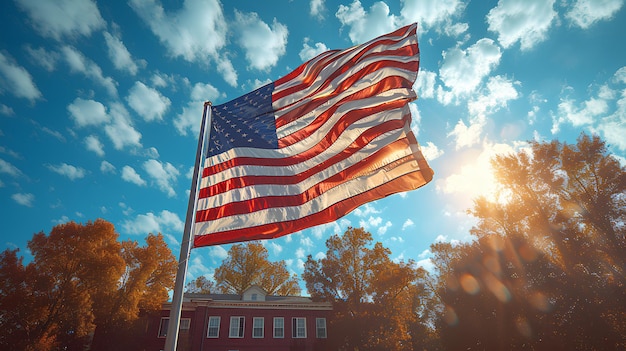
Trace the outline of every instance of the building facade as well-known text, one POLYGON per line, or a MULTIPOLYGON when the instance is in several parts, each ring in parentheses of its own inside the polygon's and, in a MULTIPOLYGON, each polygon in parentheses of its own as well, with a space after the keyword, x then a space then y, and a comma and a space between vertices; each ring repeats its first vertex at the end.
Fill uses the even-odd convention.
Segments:
MULTIPOLYGON (((332 314, 332 303, 312 302, 308 297, 292 296, 278 296, 266 295, 265 291, 257 286, 253 286, 240 295, 214 294, 184 294, 177 350, 183 351, 327 351, 328 324, 332 314)), ((160 314, 149 320, 146 330, 146 351, 156 351, 163 350, 169 321, 170 304, 165 304, 160 314)))

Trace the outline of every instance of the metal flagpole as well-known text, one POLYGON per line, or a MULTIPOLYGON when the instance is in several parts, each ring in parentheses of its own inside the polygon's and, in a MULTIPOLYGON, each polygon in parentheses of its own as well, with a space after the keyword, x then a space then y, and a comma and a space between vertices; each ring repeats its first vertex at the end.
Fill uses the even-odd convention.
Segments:
POLYGON ((194 222, 193 218, 196 210, 197 198, 197 192, 199 176, 199 171, 202 166, 201 164, 205 141, 205 134, 206 120, 211 118, 211 109, 212 103, 208 101, 204 103, 204 108, 199 136, 194 169, 183 236, 178 264, 178 268, 176 276, 167 332, 165 346, 165 351, 175 351, 177 345, 183 299, 185 278, 188 265, 188 259, 190 254, 192 239, 192 226, 194 222))

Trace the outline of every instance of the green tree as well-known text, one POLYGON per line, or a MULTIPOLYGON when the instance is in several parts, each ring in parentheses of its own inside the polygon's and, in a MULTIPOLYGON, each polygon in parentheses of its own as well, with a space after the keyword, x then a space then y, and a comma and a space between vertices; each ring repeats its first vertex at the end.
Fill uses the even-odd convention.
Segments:
POLYGON ((472 231, 478 241, 440 255, 441 278, 444 283, 438 291, 446 310, 440 324, 442 339, 452 348, 482 348, 486 345, 497 345, 501 348, 512 349, 524 348, 554 350, 591 349, 626 349, 626 304, 626 277, 625 273, 626 239, 626 172, 608 152, 603 140, 583 134, 574 146, 555 141, 548 143, 532 142, 530 152, 496 157, 493 162, 501 192, 498 202, 479 197, 471 213, 480 221, 472 231), (498 328, 498 333, 480 332, 478 325, 485 329, 498 328))
POLYGON ((260 243, 256 242, 248 242, 243 244, 236 244, 232 246, 228 252, 228 256, 216 270, 214 275, 217 286, 223 293, 240 294, 253 285, 257 285, 264 289, 268 294, 275 295, 299 295, 301 291, 298 283, 298 279, 296 275, 290 275, 288 271, 284 260, 273 262, 269 261, 269 257, 267 249, 260 243))
POLYGON ((360 228, 349 228, 342 236, 334 235, 326 241, 327 250, 326 257, 316 260, 309 256, 306 261, 303 276, 308 290, 314 300, 333 301, 335 316, 329 326, 334 331, 329 342, 336 350, 412 350, 415 344, 420 343, 412 338, 423 337, 423 333, 418 333, 421 322, 419 309, 422 303, 426 272, 422 269, 416 269, 413 261, 395 263, 389 257, 391 251, 379 242, 368 248, 373 240, 371 234, 360 228))

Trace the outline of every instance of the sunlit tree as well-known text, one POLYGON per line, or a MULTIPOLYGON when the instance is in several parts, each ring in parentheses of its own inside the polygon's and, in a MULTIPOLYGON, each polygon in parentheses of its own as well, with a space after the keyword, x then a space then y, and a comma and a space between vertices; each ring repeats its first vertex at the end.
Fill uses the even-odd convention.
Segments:
POLYGON ((37 232, 27 244, 34 258, 25 267, 15 251, 5 251, 0 257, 0 292, 0 349, 13 350, 79 350, 134 349, 130 333, 141 312, 157 309, 168 299, 167 291, 173 287, 176 262, 161 235, 148 235, 144 248, 132 241, 120 242, 112 224, 104 220, 99 219, 85 224, 71 222, 54 226, 49 235, 37 232))
POLYGON ((326 241, 327 250, 326 257, 316 260, 309 256, 306 261, 303 275, 307 288, 313 299, 333 302, 335 315, 331 323, 331 328, 334 332, 329 340, 335 349, 342 350, 412 350, 417 337, 424 337, 417 326, 421 323, 420 308, 423 298, 425 270, 415 268, 414 261, 394 263, 389 257, 391 251, 378 242, 372 246, 372 235, 361 228, 349 228, 342 236, 334 235, 326 241))
POLYGON ((204 276, 200 276, 188 283, 185 287, 185 293, 191 293, 210 294, 216 291, 214 282, 208 279, 204 276))
POLYGON ((275 262, 270 261, 267 249, 261 243, 255 242, 248 242, 246 243, 233 245, 228 252, 228 256, 215 271, 214 277, 218 288, 222 293, 241 294, 252 285, 257 285, 262 288, 270 295, 299 295, 301 291, 298 283, 298 279, 295 274, 291 275, 287 269, 285 261, 283 260, 275 262))
POLYGON ((626 280, 624 259, 626 252, 626 173, 617 160, 610 156, 602 140, 582 134, 575 146, 555 141, 548 143, 533 142, 529 151, 495 157, 493 163, 500 188, 500 195, 496 201, 478 198, 471 213, 480 221, 472 231, 477 240, 472 243, 435 252, 435 264, 440 270, 441 287, 439 292, 445 311, 439 323, 442 340, 450 348, 478 348, 567 350, 578 349, 626 349, 626 280))

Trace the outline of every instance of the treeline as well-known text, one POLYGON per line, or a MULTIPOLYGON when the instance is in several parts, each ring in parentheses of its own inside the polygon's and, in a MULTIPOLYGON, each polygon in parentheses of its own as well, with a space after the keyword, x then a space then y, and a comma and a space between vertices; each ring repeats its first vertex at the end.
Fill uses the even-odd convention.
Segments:
MULTIPOLYGON (((411 260, 392 261, 391 252, 362 228, 349 228, 344 234, 331 236, 326 242, 327 251, 323 258, 307 257, 302 278, 312 299, 334 302, 335 317, 328 323, 330 350, 626 350, 626 171, 609 153, 603 140, 583 134, 576 144, 531 142, 530 148, 516 154, 498 156, 492 161, 500 189, 495 199, 478 198, 469 213, 479 220, 471 232, 475 240, 461 244, 436 243, 431 246, 434 271, 428 272, 411 260)), ((130 335, 133 323, 143 311, 158 309, 172 285, 176 262, 160 236, 148 235, 147 246, 141 247, 135 242, 118 243, 111 224, 101 220, 83 226, 71 223, 54 227, 50 235, 36 234, 28 244, 35 260, 24 266, 16 251, 6 250, 0 257, 0 349, 55 350, 80 345, 97 350, 100 344, 98 336, 130 338, 111 334, 111 325, 128 322, 130 335)), ((187 292, 240 293, 254 283, 272 294, 291 295, 300 293, 298 277, 288 272, 284 261, 271 262, 263 244, 254 242, 233 245, 221 266, 216 269, 213 281, 202 276, 186 285, 187 292)))

